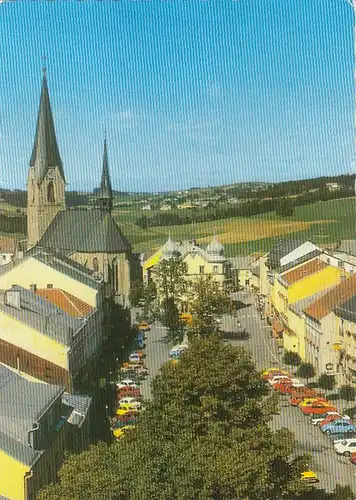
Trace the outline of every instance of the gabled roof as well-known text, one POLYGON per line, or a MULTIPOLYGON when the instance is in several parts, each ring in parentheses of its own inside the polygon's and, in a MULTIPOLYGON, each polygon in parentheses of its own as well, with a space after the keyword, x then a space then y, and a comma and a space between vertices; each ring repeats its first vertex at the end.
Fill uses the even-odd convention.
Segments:
POLYGON ((65 178, 62 163, 60 156, 56 138, 53 117, 50 102, 47 81, 46 72, 44 68, 41 94, 38 114, 34 144, 29 166, 35 167, 35 177, 38 184, 41 183, 49 168, 57 166, 59 169, 60 174, 65 182, 65 178))
POLYGON ((75 209, 71 210, 65 210, 58 212, 39 242, 36 246, 49 250, 56 251, 67 254, 74 252, 97 253, 95 252, 107 253, 121 253, 131 249, 131 245, 109 213, 106 213, 99 209, 75 209))
POLYGON ((14 458, 22 463, 30 466, 36 462, 44 451, 36 450, 29 446, 28 441, 28 433, 34 426, 53 404, 64 392, 66 388, 48 384, 30 382, 2 364, 0 364, 0 449, 10 456, 14 458))
POLYGON ((341 305, 336 307, 334 312, 338 316, 349 321, 356 323, 356 292, 355 295, 347 301, 342 304, 341 305))
POLYGON ((319 320, 326 316, 337 307, 343 304, 356 294, 356 275, 352 275, 333 288, 322 297, 303 310, 307 315, 317 320, 319 320))
POLYGON ((80 299, 69 293, 65 291, 60 289, 55 289, 43 288, 41 289, 37 289, 35 293, 39 296, 55 305, 70 316, 77 317, 84 317, 94 311, 93 307, 80 299))
POLYGON ((329 266, 326 263, 317 259, 314 259, 298 267, 286 272, 281 275, 281 277, 289 286, 307 277, 317 273, 329 266))
POLYGON ((72 346, 73 338, 84 326, 84 322, 78 318, 72 317, 64 311, 60 309, 55 305, 30 291, 16 285, 8 291, 1 291, 0 312, 12 317, 16 319, 17 321, 26 325, 61 344, 67 346, 72 346), (6 299, 6 292, 12 293, 17 292, 20 297, 20 307, 11 306, 6 299))

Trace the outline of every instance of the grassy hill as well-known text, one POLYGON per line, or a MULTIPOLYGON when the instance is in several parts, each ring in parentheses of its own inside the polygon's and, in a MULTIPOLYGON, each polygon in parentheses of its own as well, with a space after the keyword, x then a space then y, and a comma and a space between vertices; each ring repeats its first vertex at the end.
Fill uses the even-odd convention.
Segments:
POLYGON ((277 216, 274 212, 249 218, 233 218, 201 223, 166 227, 156 227, 143 230, 133 223, 134 218, 132 214, 123 213, 116 216, 117 221, 124 232, 133 245, 135 251, 146 252, 154 250, 165 242, 170 231, 172 237, 176 240, 183 240, 195 237, 199 243, 204 244, 208 243, 214 231, 225 246, 227 255, 233 255, 237 253, 248 254, 257 251, 267 251, 273 243, 282 237, 300 237, 306 240, 310 240, 321 245, 336 242, 342 239, 351 239, 356 238, 356 198, 351 198, 323 202, 318 202, 312 205, 297 207, 292 217, 284 218, 277 216))

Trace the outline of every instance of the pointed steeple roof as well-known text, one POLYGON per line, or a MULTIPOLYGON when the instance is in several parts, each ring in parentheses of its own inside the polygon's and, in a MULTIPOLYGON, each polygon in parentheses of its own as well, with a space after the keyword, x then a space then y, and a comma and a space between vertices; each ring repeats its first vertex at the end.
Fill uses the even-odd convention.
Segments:
POLYGON ((35 168, 35 175, 37 183, 41 183, 49 168, 57 166, 64 181, 65 179, 62 163, 60 156, 56 138, 53 117, 50 102, 47 81, 46 68, 43 68, 43 76, 40 102, 37 121, 35 139, 33 149, 30 161, 30 166, 35 168))
POLYGON ((102 198, 106 198, 108 199, 113 197, 110 177, 108 164, 107 143, 106 139, 105 137, 104 143, 103 166, 101 181, 100 188, 100 197, 102 198))
POLYGON ((110 177, 109 170, 108 161, 107 142, 105 137, 104 142, 103 166, 101 180, 99 196, 98 197, 102 208, 110 210, 112 209, 113 196, 110 177))

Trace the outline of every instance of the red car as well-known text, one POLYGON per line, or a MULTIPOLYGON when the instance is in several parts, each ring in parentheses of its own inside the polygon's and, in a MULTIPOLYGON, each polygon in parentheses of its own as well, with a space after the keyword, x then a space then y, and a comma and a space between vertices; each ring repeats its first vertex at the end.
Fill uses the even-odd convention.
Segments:
POLYGON ((327 402, 327 400, 323 398, 319 398, 319 397, 313 394, 306 394, 302 395, 293 396, 289 399, 289 403, 293 406, 297 406, 301 403, 302 403, 304 399, 309 398, 314 398, 324 402, 327 402))
POLYGON ((300 407, 302 406, 299 407, 305 416, 306 415, 313 416, 315 415, 319 415, 328 412, 336 412, 337 410, 338 409, 332 406, 327 402, 319 401, 317 402, 316 402, 311 405, 300 407))
POLYGON ((339 414, 335 415, 330 415, 328 416, 318 424, 321 427, 326 424, 329 423, 334 420, 338 420, 343 419, 343 416, 339 414))
POLYGON ((134 389, 130 390, 122 389, 118 391, 117 392, 117 399, 121 399, 125 397, 135 397, 136 399, 141 398, 141 396, 140 389, 134 389))
POLYGON ((352 453, 350 457, 350 459, 351 463, 356 465, 356 453, 352 453))

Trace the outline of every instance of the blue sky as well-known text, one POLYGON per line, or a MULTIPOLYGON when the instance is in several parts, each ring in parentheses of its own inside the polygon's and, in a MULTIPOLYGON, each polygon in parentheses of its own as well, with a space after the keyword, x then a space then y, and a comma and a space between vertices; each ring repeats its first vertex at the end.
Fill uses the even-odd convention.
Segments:
POLYGON ((113 188, 124 191, 160 191, 247 181, 279 181, 351 172, 353 167, 353 73, 352 10, 345 0, 90 0, 19 1, 0 4, 0 180, 5 187, 24 188, 33 143, 42 75, 42 57, 46 54, 48 81, 59 146, 69 189, 90 190, 98 186, 101 172, 104 129, 107 133, 109 158, 113 188))

